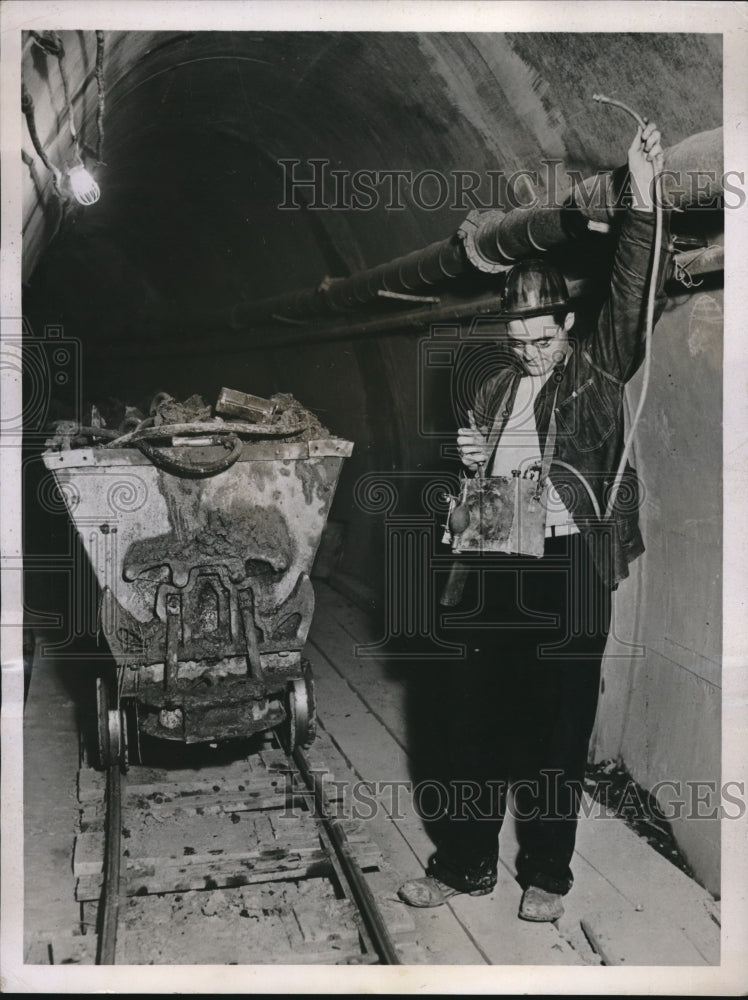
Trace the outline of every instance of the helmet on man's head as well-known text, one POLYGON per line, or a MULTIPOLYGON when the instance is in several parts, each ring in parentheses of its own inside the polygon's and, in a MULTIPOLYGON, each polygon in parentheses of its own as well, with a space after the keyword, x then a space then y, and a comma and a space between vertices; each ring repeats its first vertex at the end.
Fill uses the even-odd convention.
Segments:
POLYGON ((508 271, 502 295, 501 319, 507 320, 559 313, 569 309, 571 301, 566 283, 560 269, 544 260, 538 259, 522 260, 508 271))

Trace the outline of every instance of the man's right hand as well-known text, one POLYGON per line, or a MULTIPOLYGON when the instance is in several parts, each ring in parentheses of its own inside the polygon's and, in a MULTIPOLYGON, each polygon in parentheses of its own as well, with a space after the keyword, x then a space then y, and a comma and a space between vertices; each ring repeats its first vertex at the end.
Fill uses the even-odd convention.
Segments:
POLYGON ((457 437, 458 453, 463 464, 470 470, 476 470, 479 465, 485 466, 489 458, 486 436, 481 429, 474 427, 458 428, 457 437))
POLYGON ((663 170, 663 152, 661 142, 661 135, 655 123, 649 121, 643 130, 638 129, 628 152, 628 159, 633 209, 650 213, 654 207, 654 185, 653 176, 663 170))

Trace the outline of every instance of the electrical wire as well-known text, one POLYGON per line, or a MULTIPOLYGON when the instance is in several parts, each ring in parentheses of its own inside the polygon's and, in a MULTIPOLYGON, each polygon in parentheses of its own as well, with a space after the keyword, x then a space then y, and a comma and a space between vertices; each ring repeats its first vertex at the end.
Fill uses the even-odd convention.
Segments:
POLYGON ((52 173, 54 189, 58 197, 62 198, 61 186, 62 173, 49 159, 40 141, 36 127, 33 98, 25 85, 22 81, 22 110, 26 120, 28 130, 35 150, 45 167, 52 173))
MULTIPOLYGON (((24 110, 34 146, 45 164, 53 173, 55 180, 55 190, 60 200, 66 200, 71 193, 79 204, 86 206, 95 204, 99 200, 100 190, 96 181, 87 170, 82 155, 94 155, 84 142, 76 126, 73 98, 66 68, 64 43, 60 34, 52 31, 42 34, 31 31, 31 35, 35 43, 49 56, 57 58, 69 128, 73 144, 73 157, 71 162, 66 164, 64 172, 52 166, 48 158, 44 155, 38 137, 33 116, 33 101, 25 87, 22 96, 24 110)), ((103 65, 104 43, 103 32, 96 32, 97 44, 96 69, 97 95, 98 160, 100 163, 103 140, 104 89, 103 80, 103 65)))
MULTIPOLYGON (((61 75, 65 102, 67 107, 70 131, 76 146, 76 152, 80 155, 80 140, 75 123, 68 79, 64 64, 65 53, 63 40, 58 32, 40 33, 36 31, 30 31, 33 41, 47 54, 57 58, 61 75)), ((97 86, 97 161, 102 162, 104 127, 103 123, 105 103, 104 65, 105 40, 103 31, 96 30, 96 67, 95 71, 97 86)))
POLYGON ((600 519, 600 508, 593 490, 589 482, 584 475, 577 470, 574 466, 564 461, 554 457, 552 460, 552 466, 562 466, 577 476, 586 490, 592 504, 596 516, 600 519))
POLYGON ((31 30, 30 34, 37 45, 47 54, 59 57, 61 43, 59 34, 52 32, 44 34, 31 30))
POLYGON ((75 124, 72 101, 70 94, 69 83, 65 66, 65 54, 63 42, 59 35, 55 35, 54 38, 56 46, 55 54, 58 61, 59 70, 63 86, 63 92, 68 114, 68 122, 70 131, 75 147, 76 154, 80 159, 80 141, 75 124))
MULTIPOLYGON (((645 404, 649 386, 651 370, 651 350, 655 302, 659 275, 663 225, 662 198, 662 177, 653 161, 655 228, 653 260, 648 292, 645 335, 645 354, 641 392, 611 489, 605 513, 605 520, 611 518, 632 445, 635 432, 645 404)), ((641 129, 645 128, 646 122, 638 113, 624 103, 607 97, 601 94, 593 94, 593 100, 618 107, 630 115, 641 129)))
POLYGON ((103 31, 97 30, 96 35, 97 46, 96 57, 96 66, 95 70, 97 86, 97 149, 96 158, 99 163, 103 163, 104 121, 105 98, 104 77, 104 57, 105 43, 103 31))

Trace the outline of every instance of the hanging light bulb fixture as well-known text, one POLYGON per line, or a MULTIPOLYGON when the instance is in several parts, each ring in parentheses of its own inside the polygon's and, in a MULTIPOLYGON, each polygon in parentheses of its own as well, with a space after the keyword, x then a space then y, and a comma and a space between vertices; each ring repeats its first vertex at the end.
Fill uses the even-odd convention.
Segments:
POLYGON ((73 195, 78 203, 85 206, 91 205, 97 202, 100 196, 100 186, 86 168, 84 163, 80 161, 67 169, 67 180, 73 195))
POLYGON ((68 185, 74 197, 79 204, 86 206, 92 205, 98 201, 100 196, 100 189, 98 184, 87 169, 81 154, 81 142, 75 124, 72 102, 65 65, 65 53, 61 36, 57 35, 54 40, 58 62, 68 114, 68 122, 74 147, 74 153, 72 165, 66 171, 68 185))
MULTIPOLYGON (((74 147, 70 164, 62 172, 51 163, 41 147, 33 120, 33 101, 24 86, 23 91, 23 105, 34 147, 47 168, 53 172, 55 190, 59 196, 71 195, 82 206, 94 205, 100 198, 100 187, 84 162, 83 145, 76 128, 70 91, 65 65, 65 55, 63 43, 59 34, 55 32, 40 33, 31 31, 34 40, 46 53, 57 57, 68 117, 68 123, 74 147)), ((104 40, 103 32, 97 31, 96 77, 98 98, 97 105, 97 127, 98 135, 97 162, 101 163, 103 140, 104 88, 103 72, 104 40)))
MULTIPOLYGON (((64 53, 60 41, 60 50, 63 54, 58 56, 68 108, 70 127, 76 149, 76 162, 67 170, 67 178, 74 197, 82 205, 91 205, 98 201, 100 196, 99 185, 87 169, 81 157, 81 144, 76 133, 72 110, 63 64, 64 53)), ((104 54, 104 36, 102 31, 96 31, 97 45, 96 70, 97 92, 97 162, 102 164, 104 100, 103 60, 104 54)))
MULTIPOLYGON (((58 56, 68 108, 70 127, 76 148, 76 162, 67 170, 67 179, 74 197, 81 204, 87 206, 99 201, 100 189, 98 183, 87 169, 80 153, 81 143, 76 132, 62 60, 64 53, 60 42, 61 56, 58 56)), ((103 61, 104 55, 104 35, 102 31, 96 31, 97 45, 96 70, 97 92, 97 131, 98 135, 96 159, 98 163, 102 163, 103 136, 104 96, 103 61)))

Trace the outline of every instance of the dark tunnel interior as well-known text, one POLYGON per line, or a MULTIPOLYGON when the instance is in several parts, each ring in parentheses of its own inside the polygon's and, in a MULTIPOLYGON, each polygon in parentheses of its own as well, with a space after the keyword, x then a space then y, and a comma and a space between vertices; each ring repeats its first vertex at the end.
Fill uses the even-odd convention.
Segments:
MULTIPOLYGON (((214 401, 223 385, 261 396, 290 392, 336 435, 355 443, 345 464, 329 520, 337 531, 332 582, 382 618, 386 613, 388 531, 396 518, 439 519, 428 481, 457 475, 453 437, 478 382, 501 362, 494 346, 464 319, 433 328, 397 323, 414 302, 388 298, 328 319, 263 319, 231 327, 232 307, 340 279, 444 239, 457 231, 472 209, 499 209, 490 174, 529 173, 511 189, 518 200, 553 197, 552 186, 570 170, 584 177, 623 165, 633 131, 628 117, 591 101, 598 90, 619 98, 661 125, 666 147, 722 124, 722 36, 650 34, 132 31, 106 33, 106 102, 103 161, 95 170, 102 197, 89 208, 55 199, 42 164, 24 168, 24 320, 52 379, 60 366, 47 346, 50 330, 60 329, 74 360, 47 400, 36 399, 33 371, 26 388, 28 497, 38 497, 41 473, 35 464, 49 420, 70 418, 81 406, 119 401, 143 407, 157 391, 214 401), (357 334, 356 323, 385 317, 390 325, 357 334), (345 185, 360 184, 358 205, 345 185), (480 182, 466 194, 466 174, 480 182)), ((668 759, 681 759, 685 769, 719 767, 719 727, 691 740, 695 720, 714 715, 715 674, 693 695, 687 675, 695 663, 720 661, 721 489, 704 492, 694 506, 687 489, 695 474, 721 482, 721 274, 706 276, 697 290, 675 285, 659 333, 651 393, 656 399, 642 422, 635 458, 646 485, 647 562, 622 589, 605 712, 597 736, 600 752, 620 756, 645 786, 658 778, 656 756, 641 749, 662 743, 648 698, 672 705, 668 759), (690 607, 674 604, 661 584, 701 565, 690 607), (669 665, 624 660, 633 630, 669 665)), ((52 160, 66 160, 66 113, 58 67, 28 36, 24 42, 23 79, 34 98, 40 136, 52 160)), ((52 516, 34 500, 26 509, 27 603, 39 617, 71 598, 55 591, 55 575, 36 570, 33 556, 66 551, 69 533, 61 510, 52 516)), ((62 32, 76 115, 87 146, 96 147, 95 33, 62 32)), ((573 247, 553 252, 572 281, 581 281, 593 299, 608 274, 613 241, 590 232, 573 247)), ((500 290, 500 275, 469 273, 419 294, 465 303, 500 290)), ((718 879, 713 832, 700 824, 681 838, 706 883, 718 879)), ((673 228, 693 237, 721 240, 722 213, 685 211, 673 228)))
MULTIPOLYGON (((103 198, 84 212, 71 210, 26 280, 25 311, 34 331, 55 322, 82 344, 82 395, 138 403, 164 387, 180 398, 197 391, 211 400, 227 380, 259 395, 290 390, 333 430, 357 443, 337 499, 336 515, 365 527, 350 505, 351 485, 365 471, 426 467, 439 459, 439 442, 413 430, 420 426, 417 337, 390 336, 253 351, 257 330, 228 331, 224 316, 231 305, 318 284, 324 276, 340 277, 422 247, 454 230, 473 206, 450 182, 447 198, 430 177, 418 189, 420 208, 407 181, 423 171, 475 171, 484 179, 479 204, 490 204, 486 171, 537 170, 543 158, 585 175, 623 163, 630 128, 624 116, 591 103, 591 92, 608 88, 662 122, 670 145, 721 120, 720 36, 699 36, 686 46, 675 36, 596 35, 589 36, 318 33, 170 32, 128 34, 113 41, 108 70, 105 163, 100 169, 103 198), (403 171, 405 176, 377 187, 369 210, 304 208, 316 193, 300 186, 288 195, 288 174, 307 179, 315 158, 329 171, 403 171), (658 66, 658 89, 652 92, 642 68, 658 66), (289 200, 300 208, 278 209, 289 200)), ((346 562, 351 575, 369 579, 377 560, 362 530, 352 530, 346 562)), ((58 86, 56 69, 35 46, 30 53, 46 87, 58 86)), ((80 41, 80 71, 90 71, 91 53, 80 41)), ((80 114, 87 122, 94 111, 84 89, 80 114)), ((587 250, 587 263, 601 260, 599 243, 587 250)), ((335 205, 330 183, 319 201, 335 205)), ((542 198, 547 177, 541 172, 535 187, 542 198)), ((447 431, 457 413, 441 424, 447 431)))

